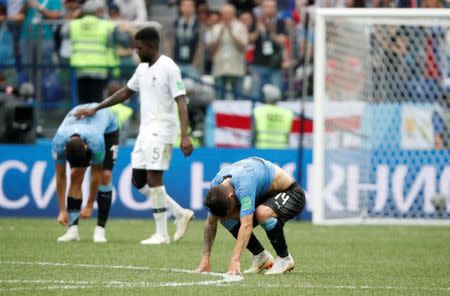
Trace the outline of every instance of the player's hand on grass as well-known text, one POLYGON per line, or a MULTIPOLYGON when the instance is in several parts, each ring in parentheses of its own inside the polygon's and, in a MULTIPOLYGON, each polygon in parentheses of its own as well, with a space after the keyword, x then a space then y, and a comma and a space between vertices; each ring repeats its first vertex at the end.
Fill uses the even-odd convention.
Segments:
POLYGON ((57 219, 59 223, 65 226, 67 226, 69 223, 69 215, 67 211, 68 210, 63 210, 62 212, 61 210, 58 216, 58 219, 57 219))
POLYGON ((227 274, 230 275, 241 275, 242 277, 242 274, 240 270, 240 262, 234 260, 230 262, 230 266, 228 271, 227 274))
POLYGON ((193 146, 191 140, 189 136, 183 136, 181 139, 180 148, 185 156, 190 156, 193 150, 193 146))
POLYGON ((81 118, 88 117, 95 115, 96 111, 95 109, 80 109, 75 112, 74 116, 79 119, 81 118))
POLYGON ((196 269, 193 271, 199 273, 206 272, 210 272, 211 270, 210 262, 208 261, 202 260, 202 261, 197 269, 196 269))
POLYGON ((81 210, 79 216, 82 219, 86 219, 90 218, 92 214, 93 208, 92 206, 87 206, 81 210))

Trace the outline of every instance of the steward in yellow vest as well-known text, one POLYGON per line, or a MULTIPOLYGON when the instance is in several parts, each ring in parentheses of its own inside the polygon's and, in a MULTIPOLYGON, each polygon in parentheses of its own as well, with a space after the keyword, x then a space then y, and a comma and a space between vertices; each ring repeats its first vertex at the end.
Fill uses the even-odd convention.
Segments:
POLYGON ((116 31, 116 27, 115 23, 101 18, 104 13, 104 4, 99 0, 88 0, 82 7, 83 16, 81 18, 74 20, 70 23, 70 37, 72 48, 72 53, 70 59, 70 65, 76 70, 77 76, 77 86, 79 103, 97 102, 101 101, 103 90, 106 84, 109 74, 114 73, 113 67, 119 67, 119 61, 117 56, 116 31))
POLYGON ((281 95, 280 90, 276 87, 272 85, 264 85, 263 90, 265 98, 267 104, 255 107, 253 112, 254 122, 255 147, 261 149, 285 149, 289 148, 289 137, 291 130, 293 119, 293 112, 285 108, 273 104, 280 99, 281 95))

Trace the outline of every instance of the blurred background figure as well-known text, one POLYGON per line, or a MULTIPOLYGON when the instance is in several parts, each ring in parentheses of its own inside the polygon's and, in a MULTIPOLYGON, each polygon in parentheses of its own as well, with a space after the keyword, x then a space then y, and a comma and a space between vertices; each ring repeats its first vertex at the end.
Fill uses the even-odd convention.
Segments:
MULTIPOLYGON (((128 137, 129 136, 130 122, 129 120, 133 114, 133 109, 128 106, 124 103, 121 103, 108 108, 114 113, 117 118, 119 126, 120 133, 119 134, 119 144, 125 144, 128 137)), ((105 90, 107 98, 122 88, 124 86, 120 82, 113 80, 108 83, 108 84, 105 90)))
POLYGON ((114 0, 112 4, 116 5, 118 7, 121 14, 121 17, 125 20, 137 22, 143 22, 147 21, 147 12, 146 5, 144 0, 114 0))
POLYGON ((266 104, 260 105, 255 107, 253 112, 254 122, 254 147, 261 149, 285 149, 289 148, 289 136, 291 131, 293 119, 293 112, 285 108, 275 105, 281 98, 281 91, 277 86, 269 84, 263 85, 263 93, 266 104))
POLYGON ((14 50, 14 38, 11 32, 7 23, 6 3, 0 1, 0 65, 0 71, 3 71, 4 83, 11 85, 16 85, 16 73, 15 69, 16 61, 14 50))
POLYGON ((108 9, 109 19, 117 24, 116 33, 119 37, 117 38, 122 41, 117 44, 117 48, 115 49, 120 65, 120 72, 117 78, 123 81, 131 77, 134 72, 137 63, 136 62, 137 58, 134 54, 134 36, 137 31, 137 28, 133 22, 125 20, 122 15, 122 13, 119 6, 113 3, 107 7, 108 9))
POLYGON ((447 92, 446 98, 444 98, 434 112, 432 120, 433 121, 434 137, 434 145, 435 149, 450 149, 450 96, 447 92))
POLYGON ((120 64, 117 54, 117 44, 122 42, 120 34, 114 22, 102 19, 104 12, 104 6, 102 2, 98 0, 90 0, 82 6, 82 17, 70 23, 70 36, 72 47, 72 51, 70 61, 71 66, 75 68, 77 77, 78 99, 79 103, 97 102, 102 100, 103 91, 110 75, 118 77, 116 70, 120 64))
POLYGON ((215 78, 217 92, 215 96, 219 99, 224 99, 229 86, 235 100, 242 92, 242 84, 245 73, 245 52, 248 42, 248 36, 247 29, 244 24, 237 19, 235 13, 235 6, 227 4, 222 7, 221 15, 223 21, 213 27, 211 49, 213 57, 213 69, 212 73, 215 78))
POLYGON ((39 21, 56 20, 61 18, 63 14, 62 0, 28 0, 24 7, 25 15, 25 19, 23 23, 21 35, 21 53, 23 64, 28 67, 30 67, 32 63, 37 63, 50 71, 52 70, 52 65, 55 61, 56 57, 53 30, 53 26, 47 24, 43 24, 39 21), (37 47, 40 48, 40 55, 34 56, 32 49, 37 47), (41 34, 38 33, 41 29, 41 34))
POLYGON ((200 58, 199 59, 200 25, 195 13, 195 1, 191 0, 181 0, 180 7, 180 15, 174 24, 175 32, 173 48, 173 59, 179 66, 182 72, 183 77, 198 78, 200 73, 194 65, 199 66, 200 58))
POLYGON ((283 51, 287 37, 287 33, 285 25, 283 21, 277 18, 277 5, 275 0, 263 0, 261 5, 262 9, 262 16, 257 20, 257 24, 254 31, 249 34, 250 42, 255 44, 254 55, 254 59, 250 69, 252 78, 252 96, 258 101, 262 102, 264 98, 262 90, 263 85, 270 83, 275 85, 281 89, 282 87, 281 74, 281 70, 283 58, 283 51))

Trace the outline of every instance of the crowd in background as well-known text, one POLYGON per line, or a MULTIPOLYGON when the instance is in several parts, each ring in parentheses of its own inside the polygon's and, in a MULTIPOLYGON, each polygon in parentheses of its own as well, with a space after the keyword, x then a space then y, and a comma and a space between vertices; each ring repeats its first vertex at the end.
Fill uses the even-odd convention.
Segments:
MULTIPOLYGON (((314 32, 311 28, 307 11, 309 7, 330 7, 417 8, 443 8, 449 6, 449 1, 441 0, 288 0, 202 0, 161 1, 155 0, 69 0, 0 0, 0 74, 4 78, 0 85, 7 92, 27 82, 36 83, 35 73, 29 69, 34 65, 40 65, 44 85, 41 94, 45 102, 52 96, 68 98, 69 93, 64 91, 70 83, 72 73, 68 70, 56 73, 54 68, 67 69, 69 65, 75 66, 73 31, 69 22, 40 23, 40 21, 65 21, 83 18, 87 15, 114 22, 108 38, 109 61, 102 64, 110 69, 100 77, 96 71, 94 81, 86 82, 86 77, 92 80, 93 74, 77 71, 78 102, 103 99, 101 93, 111 79, 123 82, 130 78, 138 61, 133 49, 133 34, 148 21, 156 20, 162 24, 162 52, 172 57, 179 66, 191 90, 195 90, 199 84, 211 86, 211 90, 196 95, 207 97, 202 100, 206 105, 213 99, 244 99, 259 102, 265 102, 264 85, 271 84, 281 91, 277 99, 297 99, 303 94, 312 95, 312 70, 306 76, 301 73, 308 70, 305 60, 306 52, 312 53, 314 42, 314 32), (161 17, 155 7, 165 7, 174 14, 161 17), (52 85, 62 90, 52 92, 52 85), (85 90, 98 89, 93 94, 85 90)), ((401 56, 401 37, 393 41, 391 36, 391 42, 401 56)), ((308 63, 312 64, 313 56, 308 63)))

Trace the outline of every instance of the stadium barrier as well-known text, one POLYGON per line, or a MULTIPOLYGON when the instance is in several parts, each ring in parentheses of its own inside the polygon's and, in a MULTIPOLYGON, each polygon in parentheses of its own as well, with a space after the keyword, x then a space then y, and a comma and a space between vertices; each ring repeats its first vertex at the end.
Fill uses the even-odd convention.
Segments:
MULTIPOLYGON (((358 208, 358 193, 366 192, 369 197, 368 215, 405 216, 417 215, 421 217, 433 216, 436 210, 432 204, 432 197, 439 192, 447 197, 446 212, 442 218, 449 219, 450 183, 450 162, 437 163, 433 160, 437 157, 448 157, 449 150, 399 150, 387 156, 382 150, 371 152, 371 160, 376 168, 376 173, 369 184, 359 178, 359 158, 354 156, 357 151, 350 149, 342 149, 333 151, 334 159, 349 159, 345 163, 337 162, 331 164, 332 174, 324 189, 326 196, 325 201, 327 206, 334 209, 345 208, 350 211, 354 208, 358 208), (345 195, 344 199, 338 197, 345 195)), ((53 161, 51 157, 49 142, 33 145, 0 145, 0 216, 39 216, 56 217, 58 213, 53 161)), ((219 169, 227 164, 249 156, 257 156, 269 159, 278 164, 295 177, 298 173, 298 150, 266 150, 242 149, 198 148, 190 158, 185 158, 179 150, 175 148, 170 170, 165 174, 165 182, 168 193, 184 207, 191 207, 195 212, 197 218, 206 218, 206 211, 203 205, 203 198, 210 185, 210 181, 219 169)), ((130 157, 132 146, 122 146, 113 173, 113 203, 111 213, 112 217, 142 218, 151 216, 151 202, 132 187, 130 157)), ((302 160, 302 184, 307 192, 307 207, 299 218, 303 220, 310 220, 312 205, 314 201, 314 185, 311 150, 305 148, 302 160)), ((86 202, 89 182, 85 180, 83 188, 86 202)), ((362 150, 363 156, 368 154, 362 150)))

